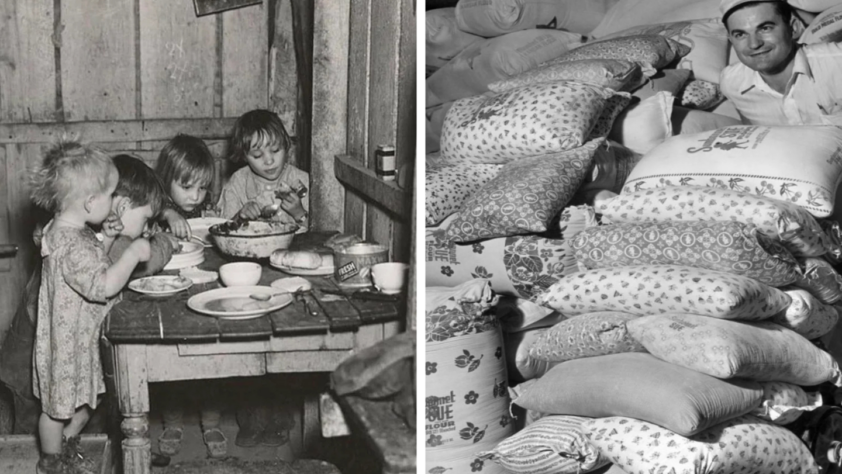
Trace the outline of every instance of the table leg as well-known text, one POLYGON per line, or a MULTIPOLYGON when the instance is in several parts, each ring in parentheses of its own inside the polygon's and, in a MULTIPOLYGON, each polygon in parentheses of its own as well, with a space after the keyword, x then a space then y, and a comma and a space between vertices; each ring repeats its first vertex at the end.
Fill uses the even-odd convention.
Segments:
POLYGON ((302 456, 306 457, 317 443, 321 432, 319 414, 319 395, 308 393, 304 398, 302 410, 302 420, 301 424, 302 436, 302 456))
POLYGON ((146 349, 144 345, 118 344, 113 347, 115 367, 115 388, 118 396, 120 412, 124 418, 120 426, 122 433, 125 437, 121 444, 122 448, 123 474, 149 474, 151 470, 151 443, 149 439, 149 431, 148 414, 150 410, 146 361, 146 349))
POLYGON ((148 434, 149 428, 148 417, 146 414, 136 415, 124 414, 124 418, 121 424, 121 429, 126 439, 122 440, 123 462, 124 474, 149 474, 151 470, 151 445, 148 434))

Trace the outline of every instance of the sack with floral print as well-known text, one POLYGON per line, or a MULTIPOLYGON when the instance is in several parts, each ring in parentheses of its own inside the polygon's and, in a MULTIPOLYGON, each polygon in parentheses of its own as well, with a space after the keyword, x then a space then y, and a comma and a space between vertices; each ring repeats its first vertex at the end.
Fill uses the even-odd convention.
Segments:
POLYGON ((568 316, 599 311, 617 311, 640 315, 657 314, 671 312, 695 314, 724 319, 753 320, 767 319, 788 307, 792 299, 784 292, 747 277, 721 272, 681 266, 665 265, 640 265, 589 270, 569 275, 551 286, 539 299, 539 303, 557 310, 568 316))
POLYGON ((474 193, 498 174, 503 165, 495 165, 470 164, 466 165, 457 165, 435 168, 426 170, 425 179, 425 204, 426 212, 425 221, 427 226, 434 226, 457 211, 470 197, 474 193))
POLYGON ((828 354, 797 333, 771 322, 757 322, 731 321, 690 314, 673 314, 640 317, 627 323, 628 332, 647 349, 649 353, 667 362, 723 379, 737 377, 760 381, 777 381, 809 386, 830 382, 842 387, 842 378, 837 362, 828 354))
POLYGON ((743 415, 712 427, 700 433, 688 437, 652 423, 628 417, 610 417, 588 420, 581 426, 589 441, 614 463, 621 466, 627 474, 670 473, 721 474, 752 473, 785 474, 819 474, 818 466, 806 444, 790 430, 750 415, 743 415))
POLYGON ((640 316, 627 313, 607 311, 590 313, 572 317, 558 323, 540 334, 532 343, 528 355, 531 360, 550 362, 550 368, 564 361, 587 357, 628 352, 646 352, 646 349, 629 334, 626 327, 627 322, 640 316))
POLYGON ((831 126, 767 126, 739 125, 696 134, 677 135, 669 138, 646 154, 632 171, 625 184, 623 192, 628 193, 665 186, 706 186, 750 193, 797 204, 818 218, 830 216, 833 212, 837 189, 842 179, 842 129, 831 126), (799 160, 792 160, 792 156, 798 156, 799 160))
POLYGON ((792 330, 810 340, 819 338, 830 332, 836 325, 838 321, 838 313, 834 306, 823 303, 807 290, 792 287, 783 289, 793 300, 785 311, 776 315, 768 320, 792 330))
POLYGON ((690 47, 660 35, 637 35, 589 42, 577 47, 553 60, 552 63, 589 59, 620 59, 635 62, 640 65, 644 75, 651 76, 677 59, 685 56, 691 51, 690 47))
MULTIPOLYGON (((482 467, 485 463, 476 456, 477 452, 490 449, 515 431, 509 412, 508 379, 502 334, 494 306, 496 299, 487 280, 477 279, 453 288, 429 288, 426 297, 426 359, 425 363, 426 409, 426 428, 425 439, 428 467, 451 467, 456 472, 469 472, 476 466, 482 467)), ((503 472, 492 468, 491 472, 503 472)))
POLYGON ((569 231, 565 231, 559 238, 549 238, 538 235, 520 235, 497 238, 466 244, 459 244, 447 239, 447 228, 456 216, 445 220, 439 227, 427 227, 425 236, 426 286, 454 286, 475 278, 488 278, 497 294, 520 297, 530 301, 565 276, 578 271, 575 258, 569 246, 567 236, 588 226, 597 225, 591 214, 574 209, 565 209, 560 220, 569 231))
POLYGON ((513 402, 526 409, 544 413, 592 417, 627 416, 651 422, 689 436, 728 419, 747 413, 759 405, 764 392, 757 382, 746 380, 722 380, 673 364, 662 361, 649 354, 633 352, 570 360, 557 365, 523 389, 513 402))
POLYGON ((603 222, 620 223, 664 222, 725 222, 732 221, 755 225, 758 230, 779 241, 796 257, 820 256, 832 249, 832 242, 814 217, 804 208, 794 203, 726 188, 687 185, 683 186, 661 186, 654 188, 626 191, 621 195, 595 202, 594 206, 597 213, 602 214, 603 222))
POLYGON ((802 260, 803 274, 793 284, 798 287, 808 291, 822 302, 828 304, 834 304, 842 300, 842 277, 828 261, 820 257, 809 257, 802 260))
POLYGON ((581 430, 581 424, 588 418, 560 415, 545 417, 531 424, 514 435, 502 441, 492 450, 479 453, 485 459, 489 459, 505 468, 508 472, 523 474, 578 474, 593 471, 609 463, 608 459, 600 455, 599 450, 590 445, 581 430))
POLYGON ((822 395, 818 392, 807 392, 797 385, 784 382, 761 382, 764 392, 762 404, 750 413, 750 414, 779 425, 786 425, 795 421, 803 414, 822 406, 822 395))
POLYGON ((504 333, 505 351, 507 362, 507 371, 510 383, 518 383, 533 379, 541 376, 551 368, 551 364, 545 361, 529 358, 529 352, 531 347, 547 330, 547 328, 541 328, 513 333, 504 333))
POLYGON ((639 64, 620 59, 586 59, 575 61, 551 62, 525 72, 511 78, 489 84, 489 89, 495 92, 502 92, 514 88, 537 83, 571 80, 593 84, 619 91, 632 90, 642 85, 646 81, 639 64))
POLYGON ((655 223, 605 225, 588 229, 578 234, 571 242, 579 265, 587 269, 642 265, 670 264, 707 269, 749 277, 768 285, 778 287, 793 283, 801 276, 800 264, 781 244, 761 233, 754 226, 735 222, 659 222, 655 223))
POLYGON ((626 94, 598 86, 574 81, 563 81, 529 85, 498 93, 475 96, 459 100, 450 108, 445 119, 440 142, 440 152, 443 159, 453 164, 475 163, 502 164, 526 158, 544 156, 581 147, 585 144, 593 127, 605 108, 607 100, 617 94, 626 94))

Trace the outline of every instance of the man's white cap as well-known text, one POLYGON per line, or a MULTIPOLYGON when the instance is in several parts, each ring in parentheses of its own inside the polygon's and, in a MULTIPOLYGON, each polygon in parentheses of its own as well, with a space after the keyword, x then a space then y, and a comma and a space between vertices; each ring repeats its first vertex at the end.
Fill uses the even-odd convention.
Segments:
POLYGON ((769 2, 782 1, 780 0, 721 0, 719 9, 723 19, 731 10, 732 10, 742 5, 748 3, 765 2, 769 2))

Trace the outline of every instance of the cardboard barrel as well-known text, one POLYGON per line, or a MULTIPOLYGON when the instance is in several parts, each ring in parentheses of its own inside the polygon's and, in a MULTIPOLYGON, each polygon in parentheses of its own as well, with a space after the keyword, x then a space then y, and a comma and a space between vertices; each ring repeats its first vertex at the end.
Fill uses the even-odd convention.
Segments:
POLYGON ((388 248, 384 246, 375 244, 359 243, 337 250, 334 255, 335 271, 335 279, 340 286, 351 287, 367 287, 372 285, 371 276, 371 266, 388 261, 388 248))

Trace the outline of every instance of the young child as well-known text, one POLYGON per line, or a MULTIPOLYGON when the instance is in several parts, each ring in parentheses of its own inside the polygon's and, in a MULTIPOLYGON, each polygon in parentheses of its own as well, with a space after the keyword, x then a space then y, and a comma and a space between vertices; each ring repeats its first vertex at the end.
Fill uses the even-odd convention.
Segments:
POLYGON ((114 263, 106 255, 116 234, 114 220, 106 221, 111 212, 112 196, 118 184, 118 171, 109 157, 100 151, 73 141, 63 141, 50 148, 31 177, 32 198, 35 203, 53 213, 53 218, 45 227, 41 242, 42 272, 39 294, 33 363, 34 369, 33 392, 41 401, 42 414, 39 419, 40 458, 36 467, 37 473, 92 472, 92 463, 79 452, 78 436, 98 402, 98 396, 105 391, 98 341, 99 329, 115 296, 121 291, 137 264, 150 259, 150 245, 146 239, 136 239, 114 263), (104 241, 98 240, 91 225, 102 226, 104 241))
POLYGON ((267 110, 258 109, 245 113, 235 123, 231 144, 230 160, 237 164, 244 163, 248 165, 237 170, 223 188, 219 205, 223 217, 232 218, 238 215, 246 219, 253 219, 260 217, 262 208, 276 203, 280 205, 280 209, 271 220, 300 225, 297 233, 307 232, 309 225, 308 200, 302 200, 299 194, 309 182, 309 174, 289 163, 288 153, 291 145, 291 140, 280 118, 274 113, 267 110))
MULTIPOLYGON (((40 257, 26 285, 22 300, 16 312, 10 329, 0 347, 0 380, 13 392, 15 408, 15 434, 37 434, 38 419, 40 415, 40 404, 33 394, 33 375, 32 358, 36 327, 37 303, 41 280, 41 263, 40 257)), ((112 159, 120 175, 112 202, 112 213, 122 219, 122 231, 109 250, 109 257, 114 261, 120 257, 136 238, 140 237, 146 229, 148 220, 154 219, 158 216, 163 203, 164 191, 153 170, 140 160, 128 155, 118 155, 112 159)), ((159 233, 150 238, 151 257, 149 261, 139 264, 133 273, 133 277, 147 276, 161 271, 170 258, 173 250, 171 240, 167 234, 159 233)), ((36 233, 39 246, 44 229, 38 229, 36 233)))
POLYGON ((181 239, 189 239, 192 233, 186 219, 202 217, 202 212, 211 209, 209 190, 215 174, 213 156, 203 140, 189 135, 179 134, 168 142, 162 149, 157 160, 155 169, 169 197, 167 204, 161 215, 175 236, 181 239))
MULTIPOLYGON (((230 159, 235 163, 244 163, 248 165, 236 171, 223 188, 219 205, 223 217, 232 218, 238 215, 247 219, 260 218, 261 210, 268 205, 279 203, 280 209, 271 220, 300 225, 297 233, 307 232, 309 226, 308 201, 301 198, 299 191, 304 190, 309 182, 309 174, 289 163, 288 153, 291 146, 291 140, 281 119, 271 111, 259 109, 245 113, 236 121, 232 135, 230 159)), ((260 444, 278 446, 288 442, 288 431, 295 426, 289 407, 279 396, 276 382, 262 378, 247 382, 240 400, 241 407, 235 416, 240 427, 234 444, 244 447, 251 447, 260 444)))
MULTIPOLYGON (((161 150, 155 168, 168 194, 168 200, 162 215, 175 236, 184 239, 190 239, 191 233, 187 218, 201 217, 201 212, 209 208, 209 197, 208 190, 213 183, 214 171, 213 157, 205 143, 197 137, 179 134, 168 142, 161 150)), ((211 458, 224 457, 227 452, 227 440, 220 428, 221 407, 216 404, 219 399, 217 384, 213 381, 204 381, 201 390, 188 382, 171 385, 175 393, 164 399, 163 420, 164 430, 158 439, 160 453, 172 457, 179 452, 183 435, 183 413, 190 393, 202 393, 199 401, 203 439, 211 458)))

